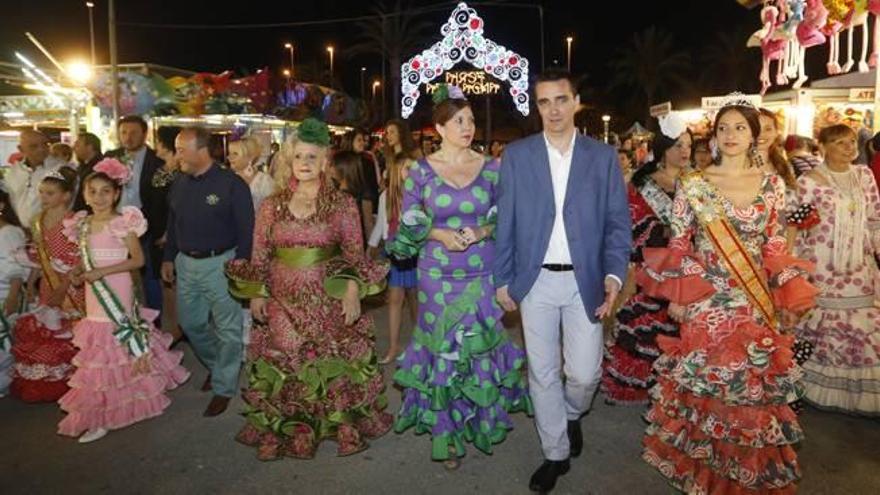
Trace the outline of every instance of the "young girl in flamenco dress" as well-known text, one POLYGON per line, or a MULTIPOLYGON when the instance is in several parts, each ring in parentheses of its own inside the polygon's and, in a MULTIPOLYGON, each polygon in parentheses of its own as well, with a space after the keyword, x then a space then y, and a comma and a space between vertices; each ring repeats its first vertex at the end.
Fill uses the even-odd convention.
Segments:
POLYGON ((76 246, 64 236, 62 220, 71 216, 70 205, 76 182, 76 172, 69 168, 64 167, 46 175, 38 187, 42 209, 31 226, 32 242, 27 249, 17 253, 16 260, 34 270, 30 282, 39 284, 39 294, 36 307, 16 320, 12 330, 12 344, 11 351, 14 361, 10 394, 23 401, 32 403, 57 401, 68 389, 67 383, 73 370, 71 360, 77 351, 71 340, 71 329, 81 316, 84 306, 82 288, 70 284, 70 272, 79 262, 76 246))
POLYGON ((179 365, 183 353, 169 351, 172 336, 156 330, 152 323, 156 315, 155 311, 139 307, 133 296, 133 284, 130 272, 143 266, 144 256, 138 239, 147 229, 146 221, 138 208, 124 207, 119 214, 116 210, 123 186, 131 177, 130 169, 114 159, 105 159, 97 164, 83 184, 86 201, 93 211, 92 216, 80 211, 65 223, 64 233, 78 246, 82 265, 74 270, 73 280, 86 283, 86 317, 75 325, 73 341, 79 351, 72 360, 76 369, 69 381, 70 390, 58 402, 68 414, 58 425, 59 434, 79 437, 80 444, 95 441, 106 435, 109 430, 118 429, 161 414, 171 402, 165 392, 183 383, 189 376, 189 372, 179 365))

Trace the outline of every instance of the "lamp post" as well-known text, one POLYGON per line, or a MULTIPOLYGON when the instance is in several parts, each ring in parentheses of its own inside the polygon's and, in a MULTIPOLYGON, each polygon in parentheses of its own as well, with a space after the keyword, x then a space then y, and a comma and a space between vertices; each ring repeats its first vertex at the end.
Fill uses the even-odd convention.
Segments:
POLYGON ((291 78, 292 72, 288 69, 284 69, 282 74, 286 77, 287 83, 287 89, 290 90, 291 86, 291 78))
POLYGON ((294 48, 292 43, 289 42, 284 44, 284 48, 288 50, 289 50, 290 66, 290 70, 292 76, 294 69, 294 48))
POLYGON ((366 67, 361 67, 360 76, 360 85, 361 95, 362 99, 365 99, 365 77, 366 67))
POLYGON ((604 134, 603 139, 606 144, 609 142, 609 127, 611 118, 610 115, 605 114, 601 118, 603 122, 604 128, 604 134))
POLYGON ((571 71, 571 54, 573 38, 572 36, 568 36, 566 39, 567 47, 567 69, 570 73, 571 71))
POLYGON ((379 80, 375 80, 372 84, 372 99, 375 100, 377 92, 377 89, 381 84, 379 80))
POLYGON ((91 56, 91 65, 94 67, 96 63, 95 32, 94 30, 93 13, 94 3, 90 1, 84 3, 88 9, 89 19, 90 40, 91 56))
POLYGON ((329 53, 330 69, 330 86, 333 87, 334 77, 334 46, 327 46, 327 52, 329 53))

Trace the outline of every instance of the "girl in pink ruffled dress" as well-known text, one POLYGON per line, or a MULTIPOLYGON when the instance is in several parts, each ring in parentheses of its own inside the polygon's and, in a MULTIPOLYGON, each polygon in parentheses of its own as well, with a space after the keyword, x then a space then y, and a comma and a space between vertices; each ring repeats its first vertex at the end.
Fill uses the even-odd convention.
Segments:
POLYGON ((139 307, 133 296, 133 282, 129 272, 143 266, 144 256, 138 239, 146 230, 147 224, 139 209, 125 206, 120 214, 116 211, 123 185, 131 178, 131 171, 115 159, 106 159, 96 165, 93 172, 84 182, 85 200, 95 213, 89 216, 84 211, 65 221, 65 234, 79 246, 83 266, 75 272, 75 278, 86 283, 86 317, 74 327, 74 343, 79 351, 72 361, 76 369, 69 382, 71 390, 59 400, 60 407, 69 414, 59 423, 58 434, 80 437, 79 442, 85 443, 101 439, 110 429, 118 429, 161 414, 171 401, 164 393, 183 383, 189 376, 189 372, 179 365, 183 353, 168 351, 172 337, 156 330, 152 323, 156 315, 155 311, 139 307))

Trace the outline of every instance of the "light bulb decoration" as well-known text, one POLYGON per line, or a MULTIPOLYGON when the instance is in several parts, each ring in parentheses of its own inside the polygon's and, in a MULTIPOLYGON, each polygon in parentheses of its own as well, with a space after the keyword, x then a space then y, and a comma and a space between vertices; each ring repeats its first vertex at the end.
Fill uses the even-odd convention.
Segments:
POLYGON ((436 79, 452 68, 460 61, 464 61, 498 79, 509 83, 510 87, 509 92, 517 109, 526 117, 529 113, 529 91, 528 72, 529 64, 527 59, 484 36, 484 22, 474 9, 468 7, 466 3, 460 2, 441 29, 443 39, 406 62, 401 66, 402 96, 401 116, 406 119, 411 115, 421 94, 420 86, 436 79))

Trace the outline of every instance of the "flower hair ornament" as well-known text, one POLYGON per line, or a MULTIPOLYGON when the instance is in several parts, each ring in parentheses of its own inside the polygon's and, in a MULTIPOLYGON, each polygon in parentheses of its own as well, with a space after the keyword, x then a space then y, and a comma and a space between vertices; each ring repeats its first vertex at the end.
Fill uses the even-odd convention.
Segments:
POLYGON ((305 119, 297 128, 297 139, 301 142, 329 148, 331 140, 327 124, 315 118, 310 117, 305 119))
POLYGON ((132 176, 132 172, 130 168, 115 158, 105 158, 97 163, 92 170, 98 173, 102 173, 120 185, 123 186, 131 180, 132 176))
POLYGON ((433 93, 432 100, 435 105, 438 105, 444 101, 451 99, 468 100, 459 86, 443 83, 439 83, 433 93))
POLYGON ((688 125, 682 113, 678 112, 671 112, 667 114, 659 116, 658 120, 661 133, 666 137, 673 140, 676 140, 688 130, 688 125))

